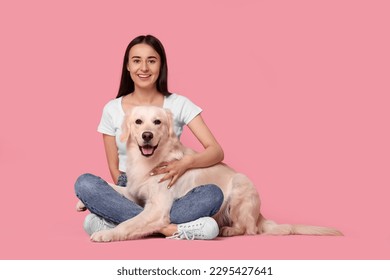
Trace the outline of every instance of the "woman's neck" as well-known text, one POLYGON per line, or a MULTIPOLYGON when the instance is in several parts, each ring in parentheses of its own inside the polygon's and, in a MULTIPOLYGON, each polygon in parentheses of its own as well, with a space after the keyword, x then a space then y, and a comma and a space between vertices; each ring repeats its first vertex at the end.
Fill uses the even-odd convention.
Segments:
POLYGON ((133 93, 132 94, 133 100, 136 101, 141 104, 145 104, 145 105, 154 103, 155 100, 160 98, 162 93, 158 92, 157 88, 148 89, 138 88, 136 87, 133 93))
POLYGON ((163 106, 164 98, 163 94, 162 94, 156 90, 158 89, 153 90, 139 89, 135 89, 133 93, 129 94, 124 100, 124 107, 128 109, 127 107, 137 106, 144 105, 152 105, 161 107, 163 106))

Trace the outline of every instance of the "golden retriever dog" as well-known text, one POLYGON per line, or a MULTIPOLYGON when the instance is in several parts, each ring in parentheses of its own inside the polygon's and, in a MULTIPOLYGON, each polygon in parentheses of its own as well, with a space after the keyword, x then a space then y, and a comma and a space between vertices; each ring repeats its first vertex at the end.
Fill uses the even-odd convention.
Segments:
POLYGON ((170 210, 174 200, 183 196, 196 186, 207 184, 214 184, 220 187, 224 195, 224 201, 218 213, 213 217, 217 222, 220 228, 220 236, 253 235, 259 234, 270 235, 290 235, 294 234, 309 235, 343 235, 337 230, 332 228, 301 225, 279 224, 264 218, 260 212, 260 198, 253 184, 245 175, 238 173, 228 166, 222 163, 207 168, 191 169, 184 173, 171 188, 167 189, 168 181, 158 182, 163 175, 150 176, 151 170, 160 163, 175 160, 180 160, 184 154, 190 154, 196 152, 183 146, 175 134, 173 127, 173 120, 171 112, 162 108, 151 106, 140 106, 134 108, 126 114, 123 125, 122 141, 126 141, 128 159, 127 172, 128 183, 126 188, 111 185, 115 189, 129 199, 143 206, 144 210, 138 215, 109 230, 104 230, 94 233, 91 237, 92 241, 103 242, 136 239, 152 234, 170 223, 170 210))

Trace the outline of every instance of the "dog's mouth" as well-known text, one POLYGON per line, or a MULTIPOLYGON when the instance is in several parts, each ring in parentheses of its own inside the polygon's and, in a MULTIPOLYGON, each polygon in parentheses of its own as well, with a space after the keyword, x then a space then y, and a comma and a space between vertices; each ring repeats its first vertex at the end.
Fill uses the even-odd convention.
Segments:
POLYGON ((140 149, 142 155, 146 157, 149 157, 153 155, 158 146, 158 144, 155 146, 151 146, 153 145, 145 144, 147 145, 142 145, 144 146, 139 145, 139 149, 140 149))

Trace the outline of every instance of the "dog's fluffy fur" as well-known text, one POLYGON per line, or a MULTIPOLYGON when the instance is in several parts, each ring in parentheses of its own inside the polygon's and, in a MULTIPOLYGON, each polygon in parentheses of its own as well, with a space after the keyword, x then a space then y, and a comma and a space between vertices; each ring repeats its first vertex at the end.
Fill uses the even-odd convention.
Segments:
POLYGON ((128 182, 127 187, 123 188, 111 185, 120 193, 139 204, 144 206, 144 210, 137 216, 122 223, 110 230, 105 230, 94 233, 90 238, 94 241, 103 242, 142 238, 157 231, 170 223, 169 213, 174 200, 185 195, 189 191, 197 186, 211 183, 220 187, 224 195, 224 201, 220 210, 214 217, 220 228, 220 236, 251 235, 259 234, 274 235, 289 235, 293 234, 316 235, 343 235, 337 230, 332 228, 301 225, 278 224, 263 217, 260 212, 260 201, 259 196, 252 182, 244 175, 236 172, 225 164, 218 164, 211 167, 189 170, 181 176, 175 184, 170 189, 166 188, 168 182, 157 183, 163 175, 150 176, 150 171, 161 162, 168 162, 174 160, 180 160, 184 154, 195 153, 191 149, 184 147, 178 139, 173 130, 173 120, 170 111, 157 107, 149 106, 138 106, 127 113, 123 124, 122 141, 127 141, 128 164, 127 174, 128 182))

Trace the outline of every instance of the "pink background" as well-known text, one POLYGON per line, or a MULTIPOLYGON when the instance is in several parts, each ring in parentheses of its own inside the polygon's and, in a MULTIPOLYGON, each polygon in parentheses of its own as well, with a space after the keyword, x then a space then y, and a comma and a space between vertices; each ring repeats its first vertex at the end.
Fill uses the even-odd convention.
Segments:
MULTIPOLYGON (((8 1, 0 3, 1 52, 0 115, 2 132, 0 139, 1 200, 0 207, 1 218, 0 259, 390 259, 389 184, 390 151, 389 114, 390 72, 389 1, 302 1, 61 1, 8 1), (107 244, 91 243, 81 227, 85 213, 76 213, 73 185, 79 174, 90 172, 109 179, 101 136, 96 131, 104 104, 116 95, 124 49, 134 36, 148 33, 158 36, 165 46, 168 58, 170 90, 187 96, 204 109, 203 117, 224 148, 225 162, 249 176, 256 184, 263 200, 262 209, 265 216, 282 223, 300 223, 333 226, 344 232, 345 237, 314 237, 310 236, 221 238, 213 241, 190 242, 154 239, 107 244)), ((188 146, 199 147, 187 130, 182 139, 188 146)))

